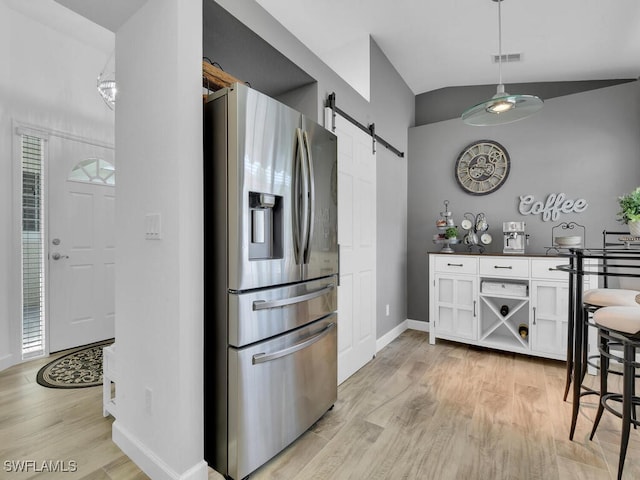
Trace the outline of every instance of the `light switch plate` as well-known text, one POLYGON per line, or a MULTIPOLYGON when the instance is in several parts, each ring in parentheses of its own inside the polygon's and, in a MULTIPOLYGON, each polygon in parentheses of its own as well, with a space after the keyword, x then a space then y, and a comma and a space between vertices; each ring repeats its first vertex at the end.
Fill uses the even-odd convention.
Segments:
POLYGON ((158 213, 145 214, 145 239, 150 240, 159 240, 162 238, 161 223, 161 215, 158 213))

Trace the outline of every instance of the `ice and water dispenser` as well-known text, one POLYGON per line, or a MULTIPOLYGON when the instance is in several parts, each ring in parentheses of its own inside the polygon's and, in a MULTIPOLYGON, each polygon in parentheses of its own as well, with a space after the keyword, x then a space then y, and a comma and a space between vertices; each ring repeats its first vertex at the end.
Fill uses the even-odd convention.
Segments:
POLYGON ((282 207, 283 201, 282 197, 270 194, 254 192, 249 192, 249 201, 250 236, 249 249, 249 260, 282 258, 282 240, 283 236, 282 207))

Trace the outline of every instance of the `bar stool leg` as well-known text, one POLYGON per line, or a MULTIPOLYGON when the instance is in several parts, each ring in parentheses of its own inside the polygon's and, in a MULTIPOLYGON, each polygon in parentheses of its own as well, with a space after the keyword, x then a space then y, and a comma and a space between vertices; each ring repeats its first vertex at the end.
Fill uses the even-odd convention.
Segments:
MULTIPOLYGON (((574 283, 574 275, 572 272, 569 276, 569 283, 568 288, 569 294, 568 317, 567 353, 566 366, 566 376, 565 389, 563 399, 563 401, 566 401, 569 392, 572 379, 574 363, 574 348, 573 344, 574 340, 574 324, 575 320, 574 315, 575 296, 574 283)), ((573 258, 572 260, 572 269, 573 267, 573 258)))
MULTIPOLYGON (((637 430, 637 409, 638 405, 636 403, 632 403, 631 413, 631 417, 633 421, 632 423, 635 431, 636 428, 637 430)), ((635 377, 633 382, 632 380, 631 386, 632 384, 632 398, 636 398, 635 377)), ((635 372, 634 370, 634 374, 635 376, 635 372)))
POLYGON ((631 421, 631 413, 633 400, 632 398, 633 384, 635 380, 635 373, 633 365, 635 354, 635 349, 632 344, 625 342, 624 347, 624 362, 623 385, 622 425, 622 432, 618 473, 618 480, 621 480, 629 438, 631 421))
MULTIPOLYGON (((637 429, 638 425, 637 410, 640 403, 632 402, 631 416, 632 420, 633 428, 637 429)), ((637 377, 634 368, 634 377, 631 383, 632 389, 632 398, 636 399, 636 384, 635 379, 639 377, 637 377)), ((632 360, 635 361, 635 355, 632 360)))
POLYGON ((566 364, 566 380, 563 401, 566 401, 570 389, 572 378, 574 365, 573 358, 573 345, 574 327, 573 322, 569 322, 568 327, 567 357, 566 364))
MULTIPOLYGON (((599 334, 600 352, 600 398, 608 393, 608 379, 609 363, 610 361, 608 356, 609 352, 608 341, 604 334, 602 329, 598 329, 599 334)), ((604 405, 601 399, 598 403, 598 408, 590 436, 590 440, 592 440, 595 434, 603 413, 604 411, 604 405)))
POLYGON ((586 376, 587 371, 588 367, 588 352, 589 344, 588 346, 589 327, 588 323, 589 317, 589 308, 583 308, 582 315, 582 321, 584 322, 582 328, 582 345, 581 349, 582 357, 582 369, 580 377, 580 385, 582 385, 586 376))
MULTIPOLYGON (((583 331, 584 329, 581 308, 576 309, 576 313, 574 336, 574 357, 572 403, 572 418, 569 439, 573 440, 579 412, 581 388, 582 364, 582 357, 583 331)), ((581 298, 577 300, 581 302, 581 298)))

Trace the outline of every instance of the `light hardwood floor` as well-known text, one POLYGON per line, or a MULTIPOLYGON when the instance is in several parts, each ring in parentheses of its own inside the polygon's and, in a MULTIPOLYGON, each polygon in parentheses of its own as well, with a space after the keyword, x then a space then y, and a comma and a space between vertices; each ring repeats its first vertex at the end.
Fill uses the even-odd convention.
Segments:
MULTIPOLYGON (((588 440, 595 409, 595 397, 584 397, 574 442, 568 440, 571 404, 562 400, 564 381, 564 363, 473 348, 443 341, 434 346, 428 344, 428 334, 409 330, 381 351, 375 359, 340 386, 336 407, 288 448, 252 475, 251 480, 417 479, 442 480, 612 479, 616 477, 619 442, 619 419, 606 412, 593 442, 588 440)), ((101 389, 53 390, 35 384, 35 373, 49 358, 15 366, 0 374, 0 479, 47 478, 106 480, 147 478, 110 440, 111 418, 104 419, 101 414, 101 389), (78 472, 55 475, 7 473, 4 469, 5 460, 42 459, 76 460, 78 472)), ((624 479, 640 479, 640 429, 631 433, 624 479)), ((220 475, 211 471, 208 479, 221 479, 220 475)))

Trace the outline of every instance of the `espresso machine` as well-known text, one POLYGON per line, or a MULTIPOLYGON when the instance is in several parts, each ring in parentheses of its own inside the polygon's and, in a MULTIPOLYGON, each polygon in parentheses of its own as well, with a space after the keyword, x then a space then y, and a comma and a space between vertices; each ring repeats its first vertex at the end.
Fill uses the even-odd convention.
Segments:
POLYGON ((525 247, 528 243, 528 239, 529 235, 525 233, 525 222, 519 221, 514 221, 510 222, 503 222, 503 229, 504 243, 503 254, 525 254, 525 247))

